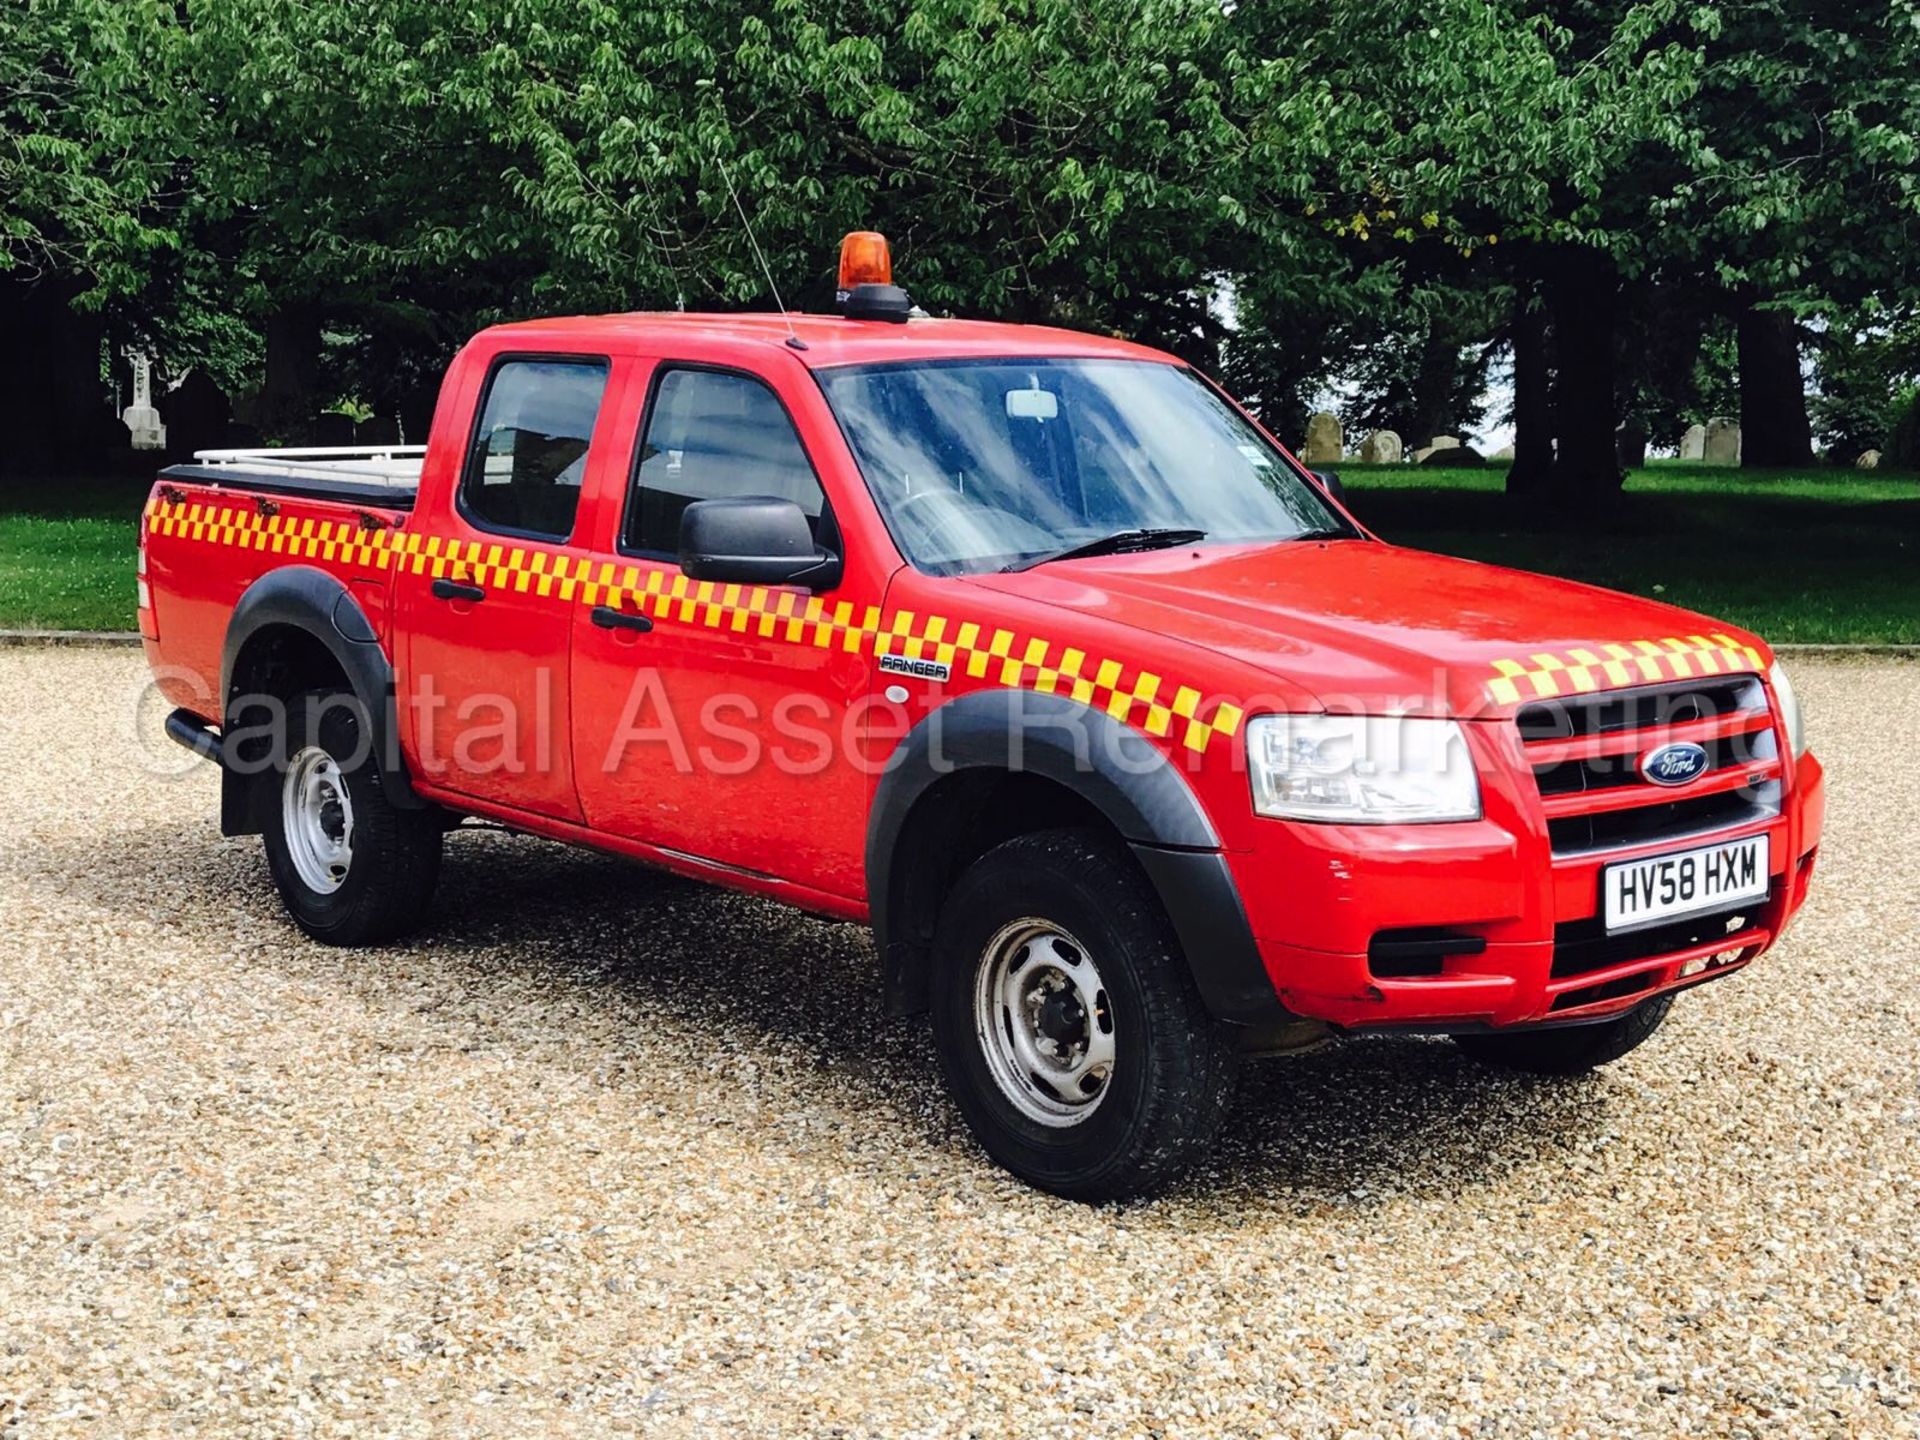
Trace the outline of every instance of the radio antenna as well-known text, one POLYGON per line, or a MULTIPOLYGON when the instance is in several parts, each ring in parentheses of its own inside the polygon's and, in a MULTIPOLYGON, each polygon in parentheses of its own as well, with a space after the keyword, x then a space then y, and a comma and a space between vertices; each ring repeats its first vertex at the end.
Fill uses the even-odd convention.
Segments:
POLYGON ((786 344, 791 348, 804 351, 809 347, 800 337, 779 293, 772 271, 759 246, 750 222, 731 179, 725 160, 716 152, 715 157, 751 247, 781 316, 790 332, 786 344))

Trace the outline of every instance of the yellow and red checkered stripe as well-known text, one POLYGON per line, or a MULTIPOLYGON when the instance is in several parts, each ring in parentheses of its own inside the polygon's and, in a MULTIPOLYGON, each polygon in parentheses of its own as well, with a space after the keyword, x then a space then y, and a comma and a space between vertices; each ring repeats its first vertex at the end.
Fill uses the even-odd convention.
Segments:
POLYGON ((655 619, 849 653, 931 660, 990 684, 1068 696, 1159 738, 1171 738, 1197 754, 1236 734, 1245 716, 1242 707, 1114 659, 1090 656, 1082 649, 972 621, 900 610, 884 616, 879 607, 766 587, 692 580, 676 571, 504 543, 465 541, 386 526, 376 528, 195 501, 154 500, 146 512, 152 534, 260 551, 291 559, 317 560, 445 578, 451 575, 484 586, 554 597, 559 603, 627 608, 655 619))
POLYGON ((1493 673, 1486 682, 1488 693, 1496 703, 1507 704, 1622 687, 1747 671, 1763 672, 1766 665, 1753 647, 1723 633, 1595 644, 1491 662, 1493 673))

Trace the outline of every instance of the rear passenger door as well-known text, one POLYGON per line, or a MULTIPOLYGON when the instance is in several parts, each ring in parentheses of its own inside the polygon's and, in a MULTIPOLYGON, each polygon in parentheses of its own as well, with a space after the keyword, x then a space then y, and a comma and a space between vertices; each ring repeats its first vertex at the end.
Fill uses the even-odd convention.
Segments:
POLYGON ((862 894, 866 775, 847 753, 871 679, 860 627, 876 622, 884 577, 869 558, 846 553, 809 448, 838 438, 818 391, 799 366, 767 376, 666 360, 654 371, 619 522, 605 552, 621 581, 613 615, 584 613, 574 623, 573 720, 578 789, 592 827, 712 862, 844 896, 862 894), (676 562, 681 513, 696 499, 766 495, 795 502, 810 517, 818 539, 846 560, 843 579, 829 592, 689 581, 676 562))
POLYGON ((460 474, 408 543, 419 547, 398 581, 410 656, 406 697, 426 782, 466 797, 570 820, 581 818, 568 751, 568 662, 576 582, 586 549, 575 541, 583 490, 607 464, 616 478, 620 462, 610 360, 581 355, 507 356, 496 358, 487 375, 460 474))

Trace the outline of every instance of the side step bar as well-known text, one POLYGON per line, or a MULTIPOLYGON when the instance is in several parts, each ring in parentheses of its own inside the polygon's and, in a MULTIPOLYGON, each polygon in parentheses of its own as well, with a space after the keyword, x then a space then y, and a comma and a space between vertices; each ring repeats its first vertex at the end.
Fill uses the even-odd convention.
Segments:
POLYGON ((169 714, 165 721, 166 735, 177 743, 225 768, 224 741, 207 720, 182 707, 169 714))

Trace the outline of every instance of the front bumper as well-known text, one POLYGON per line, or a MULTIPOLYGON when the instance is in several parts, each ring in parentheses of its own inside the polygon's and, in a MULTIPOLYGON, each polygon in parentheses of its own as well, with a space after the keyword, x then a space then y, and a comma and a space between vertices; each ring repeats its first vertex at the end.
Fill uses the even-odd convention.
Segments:
MULTIPOLYGON (((1486 819, 1464 824, 1396 827, 1280 826, 1271 843, 1231 861, 1269 980, 1288 1011, 1351 1029, 1410 1029, 1440 1032, 1587 1022, 1617 1015, 1656 995, 1730 974, 1769 949, 1807 898, 1823 827, 1826 789, 1821 764, 1810 754, 1793 763, 1778 815, 1688 841, 1669 840, 1587 856, 1554 856, 1536 797, 1496 778, 1485 786, 1486 819), (1639 944, 1599 937, 1600 873, 1606 864, 1764 833, 1770 837, 1771 889, 1768 898, 1739 907, 1740 929, 1691 933, 1681 924, 1648 933, 1639 944), (1429 975, 1381 975, 1368 949, 1383 931, 1458 938, 1479 952, 1446 955, 1429 975), (1324 897, 1309 909, 1293 897, 1324 897)), ((1487 754, 1482 777, 1514 776, 1517 754, 1487 754)))

